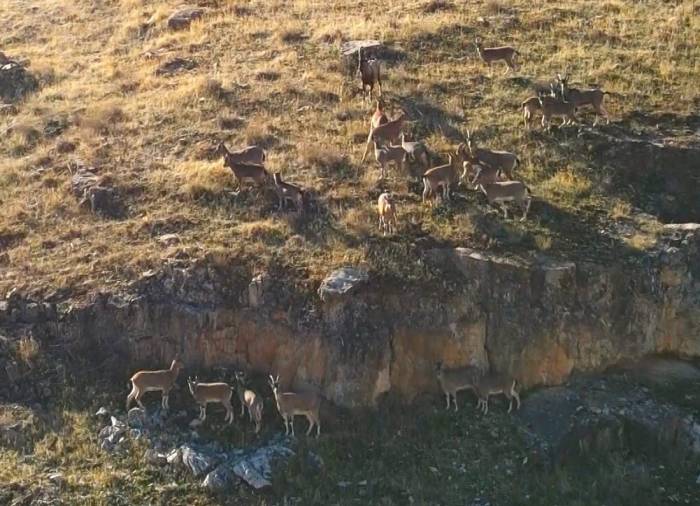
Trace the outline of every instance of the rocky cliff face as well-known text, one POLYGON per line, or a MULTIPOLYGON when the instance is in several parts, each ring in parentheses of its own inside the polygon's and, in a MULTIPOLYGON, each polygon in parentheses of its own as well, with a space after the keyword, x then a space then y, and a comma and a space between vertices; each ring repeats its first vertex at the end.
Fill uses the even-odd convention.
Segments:
POLYGON ((562 383, 574 370, 597 370, 623 360, 661 352, 691 357, 700 356, 700 225, 670 225, 665 227, 657 248, 635 262, 606 265, 555 261, 542 258, 529 260, 505 258, 466 249, 432 250, 424 258, 426 265, 441 269, 445 290, 379 286, 363 272, 352 269, 339 272, 322 284, 317 297, 297 297, 293 288, 271 275, 251 275, 231 267, 204 262, 185 268, 169 267, 140 279, 129 296, 101 296, 81 307, 29 302, 14 294, 0 305, 0 326, 11 329, 29 325, 40 340, 57 339, 75 353, 90 353, 106 367, 124 374, 141 365, 166 364, 178 350, 188 366, 236 365, 279 374, 283 383, 293 387, 316 386, 331 402, 346 406, 372 405, 385 392, 392 391, 409 400, 421 393, 436 391, 433 364, 439 359, 449 366, 470 363, 514 374, 525 386, 562 383))

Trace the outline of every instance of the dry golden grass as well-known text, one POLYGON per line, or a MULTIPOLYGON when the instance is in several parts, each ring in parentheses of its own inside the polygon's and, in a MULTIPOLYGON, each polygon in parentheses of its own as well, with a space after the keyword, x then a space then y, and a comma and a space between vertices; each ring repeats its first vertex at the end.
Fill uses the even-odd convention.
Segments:
MULTIPOLYGON (((9 56, 27 58, 43 86, 20 105, 18 114, 0 117, 0 129, 13 128, 0 141, 0 231, 22 237, 3 247, 10 260, 0 280, 0 294, 13 285, 43 291, 66 286, 79 293, 122 285, 144 270, 156 267, 169 253, 140 224, 178 218, 170 231, 181 234, 181 246, 201 254, 221 249, 265 260, 282 243, 310 276, 320 276, 341 263, 366 260, 365 238, 380 236, 370 209, 380 189, 375 162, 359 165, 371 107, 354 94, 359 83, 345 74, 337 51, 341 40, 379 37, 402 55, 384 63, 384 89, 392 116, 402 107, 412 116, 407 131, 440 154, 457 143, 469 128, 483 145, 516 151, 524 163, 519 173, 540 200, 564 210, 544 221, 534 204, 530 223, 515 226, 531 246, 554 252, 559 246, 590 242, 590 237, 567 236, 571 223, 585 222, 590 208, 625 215, 624 195, 607 195, 573 130, 554 131, 551 135, 523 131, 518 104, 531 93, 529 81, 550 79, 557 71, 568 70, 576 84, 597 83, 620 96, 606 98, 614 118, 624 127, 635 110, 682 116, 697 112, 700 17, 693 3, 566 0, 561 3, 493 0, 468 3, 431 0, 399 3, 380 0, 369 3, 289 1, 206 2, 211 12, 188 29, 171 33, 164 22, 179 0, 93 2, 86 0, 6 0, 0 22, 0 46, 9 56), (235 148, 254 141, 267 148, 270 170, 283 172, 286 179, 313 188, 331 216, 296 225, 276 212, 272 194, 253 190, 236 198, 230 193, 237 185, 211 150, 220 140, 235 148), (129 212, 122 220, 104 220, 78 208, 69 186, 70 167, 76 160, 110 174, 126 196, 129 212), (491 78, 471 45, 476 33, 489 45, 512 44, 522 52, 520 78, 511 79, 496 67, 491 78), (176 56, 196 60, 196 68, 169 76, 156 76, 156 68, 176 56), (44 134, 47 121, 62 118, 68 123, 57 139, 44 134), (56 150, 57 140, 69 140, 77 146, 74 152, 56 150)), ((431 210, 420 205, 420 188, 396 174, 384 185, 396 192, 412 225, 392 240, 412 242, 411 230, 421 230, 453 244, 467 244, 486 233, 473 218, 487 211, 482 197, 472 193, 447 210, 431 210)))

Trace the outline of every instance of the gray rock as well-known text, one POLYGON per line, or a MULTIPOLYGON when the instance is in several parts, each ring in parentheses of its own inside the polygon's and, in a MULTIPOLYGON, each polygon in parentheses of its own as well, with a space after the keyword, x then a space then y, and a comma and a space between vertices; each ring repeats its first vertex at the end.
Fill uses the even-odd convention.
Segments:
POLYGON ((228 464, 222 464, 208 474, 201 485, 214 493, 220 493, 229 491, 240 484, 240 480, 228 464))
POLYGON ((166 458, 167 463, 171 465, 177 465, 182 464, 182 450, 178 448, 176 448, 169 453, 166 458))
POLYGON ((351 267, 345 267, 332 272, 329 276, 325 278, 318 290, 321 300, 326 301, 333 297, 337 297, 351 294, 368 281, 369 277, 367 272, 363 270, 351 267))
POLYGON ((27 94, 37 90, 39 85, 38 80, 31 74, 20 64, 13 61, 0 65, 0 99, 9 102, 15 102, 20 100, 27 94))
POLYGON ((124 206, 119 192, 114 188, 105 184, 94 171, 94 168, 81 167, 73 175, 71 179, 71 189, 73 194, 80 199, 79 206, 89 206, 92 212, 107 217, 118 218, 124 215, 124 206))
POLYGON ((144 427, 147 423, 147 415, 144 409, 136 407, 131 408, 127 414, 127 423, 130 427, 139 429, 144 427))
POLYGON ((102 417, 110 416, 108 410, 104 407, 100 407, 96 413, 95 412, 95 416, 102 417))
POLYGON ((108 451, 113 451, 118 444, 123 440, 128 428, 126 424, 113 416, 111 418, 111 424, 102 428, 98 434, 98 438, 101 442, 100 447, 108 451))
POLYGON ((261 447, 237 462, 233 468, 235 474, 255 489, 260 489, 271 485, 272 469, 274 463, 290 458, 294 455, 294 451, 287 447, 280 444, 272 444, 267 446, 261 447))
POLYGON ((47 478, 50 482, 56 485, 60 488, 62 488, 65 484, 65 479, 62 473, 58 472, 53 472, 48 475, 47 478))
POLYGON ((535 456, 550 462, 559 463, 582 454, 604 452, 627 445, 633 445, 636 449, 651 445, 656 451, 697 453, 696 448, 700 448, 700 436, 693 432, 693 418, 686 415, 676 406, 656 399, 649 391, 620 377, 606 378, 578 378, 570 382, 568 386, 543 389, 529 395, 515 416, 535 456))
POLYGON ((184 6, 169 16, 167 23, 168 28, 175 30, 185 29, 195 20, 199 19, 204 15, 206 11, 204 8, 184 6))
POLYGON ((183 464, 192 472, 195 477, 202 475, 214 467, 217 462, 217 458, 213 453, 209 453, 202 450, 197 450, 187 445, 181 446, 183 464))
POLYGON ((269 283, 266 275, 261 273, 254 277, 251 281, 248 287, 248 305, 253 308, 260 306, 263 302, 263 297, 266 289, 269 283))
POLYGON ((161 64, 155 72, 157 76, 167 76, 176 74, 181 72, 195 69, 198 64, 194 59, 187 58, 175 57, 161 64))
POLYGON ((157 451, 153 449, 148 449, 144 454, 144 460, 149 464, 157 466, 161 466, 167 464, 167 459, 166 455, 157 451))

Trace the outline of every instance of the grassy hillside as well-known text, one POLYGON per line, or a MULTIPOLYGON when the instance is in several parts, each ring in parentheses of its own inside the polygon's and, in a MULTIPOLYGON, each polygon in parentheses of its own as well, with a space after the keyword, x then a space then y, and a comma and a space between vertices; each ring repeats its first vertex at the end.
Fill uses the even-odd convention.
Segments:
MULTIPOLYGON (((562 2, 500 1, 245 1, 201 0, 208 13, 184 31, 169 31, 165 22, 180 0, 5 0, 0 18, 0 49, 10 57, 30 59, 29 70, 39 77, 42 88, 19 105, 17 114, 0 115, 0 265, 0 293, 14 286, 43 291, 64 288, 77 295, 96 288, 113 289, 172 258, 193 259, 212 253, 240 259, 257 269, 274 259, 315 280, 333 267, 352 261, 390 272, 397 270, 420 236, 432 238, 427 242, 591 256, 615 254, 617 245, 599 239, 599 229, 633 214, 632 189, 607 185, 616 165, 595 160, 575 128, 547 133, 522 129, 519 103, 532 94, 531 85, 568 69, 575 84, 596 83, 617 94, 607 99, 615 123, 606 132, 643 131, 665 122, 672 125, 698 110, 700 12, 693 2, 654 2, 566 0, 562 2), (538 195, 528 223, 505 222, 478 194, 461 189, 466 198, 433 210, 420 203, 420 185, 395 172, 381 185, 374 161, 360 164, 371 108, 355 95, 359 83, 347 75, 339 57, 339 42, 357 38, 378 38, 392 48, 395 58, 385 62, 385 89, 390 111, 406 110, 411 120, 407 131, 440 154, 457 145, 469 128, 483 145, 516 151, 524 163, 518 174, 538 195), (232 148, 258 142, 268 150, 268 168, 318 193, 322 213, 303 219, 277 212, 274 194, 249 189, 235 196, 236 182, 213 151, 220 140, 232 148), (92 166, 124 196, 128 211, 122 219, 103 219, 81 208, 70 190, 70 174, 80 165, 92 166), (498 65, 491 76, 476 56, 472 41, 477 34, 489 45, 511 44, 520 49, 522 68, 515 76, 504 76, 498 65), (397 193, 402 226, 397 237, 380 238, 373 205, 383 186, 397 193), (194 60, 195 68, 170 76, 157 75, 159 66, 176 57, 194 60), (165 245, 157 238, 172 232, 179 237, 165 245), (66 153, 66 141, 75 144, 75 151, 66 153)), ((631 221, 632 231, 621 243, 632 251, 648 247, 659 224, 653 214, 631 221)), ((592 115, 581 115, 590 126, 592 115)))

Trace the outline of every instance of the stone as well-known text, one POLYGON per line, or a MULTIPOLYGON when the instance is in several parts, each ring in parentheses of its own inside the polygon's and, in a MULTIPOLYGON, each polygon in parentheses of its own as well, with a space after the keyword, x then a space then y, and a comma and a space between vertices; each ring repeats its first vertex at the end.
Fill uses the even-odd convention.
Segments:
POLYGON ((130 427, 139 429, 145 427, 147 423, 147 414, 145 410, 141 408, 137 407, 133 407, 128 411, 127 416, 127 423, 130 427))
POLYGON ((273 463, 286 460, 294 455, 294 451, 278 442, 265 446, 259 448, 236 463, 233 468, 234 473, 253 488, 260 489, 271 486, 272 472, 273 463))
POLYGON ((176 466, 182 464, 182 450, 178 448, 173 450, 167 455, 166 460, 168 464, 176 466))
POLYGON ((86 191, 81 205, 89 202, 91 211, 95 213, 106 217, 117 218, 123 215, 123 208, 118 193, 112 188, 100 186, 95 186, 86 191))
POLYGON ((214 467, 217 462, 216 456, 210 453, 200 449, 199 450, 187 445, 181 446, 183 464, 190 470, 195 477, 202 475, 214 467))
POLYGON ((80 199, 79 206, 89 206, 92 212, 105 217, 114 218, 118 218, 124 215, 124 206, 119 192, 113 187, 104 182, 95 172, 94 168, 80 167, 73 175, 71 179, 71 189, 74 195, 80 199))
POLYGON ((176 57, 165 62, 158 67, 155 72, 157 76, 166 76, 173 75, 177 73, 195 69, 198 65, 195 59, 176 57))
POLYGON ((47 478, 49 481, 60 488, 63 488, 65 485, 65 479, 62 473, 58 472, 53 472, 48 475, 47 478))
POLYGON ((192 22, 203 17, 206 11, 204 8, 187 6, 182 6, 168 17, 167 22, 168 29, 177 30, 181 30, 189 27, 192 22))
POLYGON ((361 269, 350 267, 344 267, 333 272, 327 277, 323 281, 318 289, 318 293, 322 301, 326 301, 334 297, 338 297, 348 295, 355 292, 368 281, 369 277, 367 272, 361 269))
POLYGON ((262 305, 265 290, 269 284, 267 276, 262 273, 255 276, 251 281, 248 287, 248 303, 249 307, 255 308, 262 305))
POLYGON ((101 441, 100 447, 108 451, 113 451, 119 443, 123 441, 124 437, 128 430, 127 425, 123 422, 112 415, 110 418, 110 424, 102 428, 98 434, 98 437, 101 441))
POLYGON ((157 237, 157 241, 166 246, 175 245, 181 241, 180 235, 173 233, 171 234, 164 234, 157 237))
POLYGON ((147 449, 144 454, 144 460, 149 464, 156 466, 160 466, 164 465, 168 463, 166 455, 163 454, 157 451, 152 449, 147 449))
POLYGON ((55 148, 57 152, 63 154, 70 153, 74 152, 77 146, 74 142, 64 140, 60 140, 56 142, 55 148))
POLYGON ((516 412, 516 418, 536 460, 557 463, 585 454, 597 452, 605 453, 615 448, 631 445, 637 450, 644 446, 652 446, 655 451, 690 453, 697 454, 696 445, 700 448, 700 434, 694 434, 692 417, 687 417, 680 408, 657 399, 646 389, 635 383, 631 383, 622 376, 612 376, 603 378, 577 378, 564 387, 556 387, 539 390, 528 396, 521 409, 516 412))
POLYGON ((221 464, 208 474, 201 485, 213 493, 220 493, 227 492, 239 485, 241 480, 237 477, 231 468, 228 464, 221 464))
POLYGON ((95 412, 95 416, 102 417, 110 416, 109 415, 109 411, 104 407, 100 407, 96 413, 95 412))
POLYGON ((37 90, 39 86, 38 80, 33 75, 28 72, 26 68, 19 63, 14 61, 10 61, 0 66, 0 99, 7 102, 16 102, 20 100, 29 93, 37 90))

